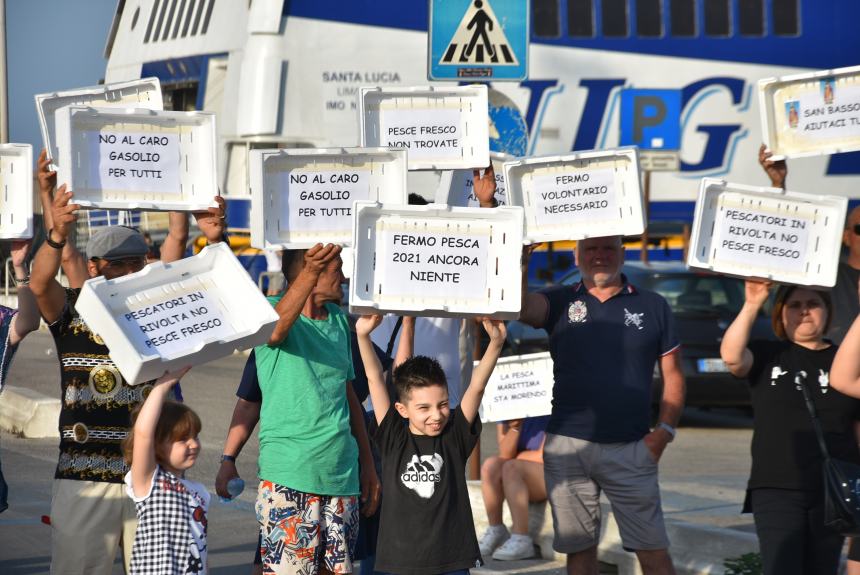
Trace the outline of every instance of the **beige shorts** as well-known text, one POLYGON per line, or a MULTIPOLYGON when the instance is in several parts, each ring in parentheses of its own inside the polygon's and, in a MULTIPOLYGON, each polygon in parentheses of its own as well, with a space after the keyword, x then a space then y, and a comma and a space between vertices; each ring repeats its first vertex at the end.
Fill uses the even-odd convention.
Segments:
POLYGON ((642 440, 636 442, 602 444, 554 434, 547 434, 544 449, 544 464, 547 493, 551 506, 554 528, 554 549, 561 553, 575 553, 596 546, 599 540, 601 521, 601 513, 599 501, 601 490, 606 493, 619 529, 623 547, 628 550, 655 550, 668 548, 669 544, 662 513, 658 480, 658 465, 642 440))
POLYGON ((122 543, 126 572, 129 572, 129 565, 137 521, 135 505, 126 493, 124 484, 60 479, 54 479, 51 512, 52 539, 51 544, 51 575, 111 575, 118 546, 122 543))

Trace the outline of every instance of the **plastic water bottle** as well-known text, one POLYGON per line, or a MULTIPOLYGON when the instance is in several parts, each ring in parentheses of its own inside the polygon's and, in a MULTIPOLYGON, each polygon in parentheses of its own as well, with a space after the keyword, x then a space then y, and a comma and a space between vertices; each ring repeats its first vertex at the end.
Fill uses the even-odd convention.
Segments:
POLYGON ((236 477, 229 480, 227 484, 227 490, 230 497, 229 498, 219 497, 221 503, 226 504, 236 503, 236 497, 243 492, 245 487, 245 483, 243 479, 239 477, 236 477))
POLYGON ((238 496, 243 492, 245 488, 245 484, 244 480, 240 477, 235 477, 228 481, 227 490, 229 494, 231 499, 235 499, 238 496))

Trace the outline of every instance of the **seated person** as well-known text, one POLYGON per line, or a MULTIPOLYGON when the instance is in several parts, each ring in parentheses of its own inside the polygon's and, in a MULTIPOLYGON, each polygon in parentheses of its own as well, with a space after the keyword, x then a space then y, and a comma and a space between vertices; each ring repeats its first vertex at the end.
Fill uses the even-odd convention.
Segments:
POLYGON ((485 459, 481 471, 482 492, 489 523, 489 527, 480 538, 479 545, 482 556, 486 557, 490 555, 497 560, 516 560, 534 557, 534 542, 528 533, 529 521, 529 503, 546 501, 547 496, 544 478, 543 451, 545 431, 549 416, 542 416, 515 420, 497 424, 497 438, 499 446, 499 455, 485 459), (506 499, 510 508, 512 519, 511 534, 502 522, 503 503, 506 499))

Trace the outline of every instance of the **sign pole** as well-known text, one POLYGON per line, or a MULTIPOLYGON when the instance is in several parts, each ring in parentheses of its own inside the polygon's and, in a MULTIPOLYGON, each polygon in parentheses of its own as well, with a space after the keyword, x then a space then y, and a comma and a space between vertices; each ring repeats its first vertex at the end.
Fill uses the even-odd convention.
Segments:
POLYGON ((648 247, 649 236, 648 231, 648 227, 650 220, 650 182, 651 170, 643 170, 643 175, 644 179, 643 190, 644 214, 645 224, 644 230, 641 236, 641 243, 640 258, 642 262, 647 264, 649 260, 648 247))

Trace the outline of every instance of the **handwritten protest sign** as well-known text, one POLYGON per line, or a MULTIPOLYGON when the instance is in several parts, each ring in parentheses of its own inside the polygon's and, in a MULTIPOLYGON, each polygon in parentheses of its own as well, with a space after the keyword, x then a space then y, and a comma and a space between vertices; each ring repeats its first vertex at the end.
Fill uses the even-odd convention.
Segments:
POLYGON ((723 203, 724 211, 717 236, 717 248, 721 259, 747 265, 797 272, 802 271, 805 266, 809 232, 812 216, 811 211, 793 212, 790 217, 786 214, 775 213, 772 209, 757 210, 751 205, 727 199, 723 203))
POLYGON ((227 338, 233 335, 234 331, 219 303, 207 292, 200 290, 176 296, 135 309, 121 315, 119 322, 143 355, 156 352, 163 357, 173 356, 193 349, 200 340, 227 338))
POLYGON ((458 159, 463 155, 462 148, 459 109, 412 110, 386 110, 381 112, 380 130, 382 145, 397 148, 407 148, 409 160, 438 159, 458 159))
POLYGON ((835 70, 824 73, 804 74, 760 81, 759 85, 764 132, 767 144, 777 156, 801 156, 817 154, 827 154, 860 149, 860 67, 835 70))
POLYGON ((482 422, 493 422, 545 415, 551 413, 552 392, 554 379, 553 374, 553 364, 548 352, 543 353, 506 357, 499 360, 488 383, 482 402, 482 422))
POLYGON ((577 152, 572 154, 514 159, 504 163, 507 194, 511 204, 522 206, 525 211, 525 239, 529 244, 551 241, 577 240, 589 237, 640 234, 645 226, 637 150, 633 146, 614 149, 577 152))
POLYGON ((519 314, 521 301, 522 208, 507 206, 489 209, 443 206, 388 206, 371 202, 357 202, 355 206, 354 245, 354 267, 350 285, 350 312, 357 313, 405 312, 411 315, 437 317, 463 317, 486 316, 502 319, 513 319, 519 314))
POLYGON ((478 231, 469 234, 457 233, 448 233, 443 229, 424 229, 420 231, 405 227, 399 230, 390 228, 380 232, 381 253, 377 253, 377 261, 380 262, 387 295, 441 296, 470 298, 482 293, 486 287, 487 275, 486 269, 489 240, 489 231, 478 231))
POLYGON ((135 191, 150 190, 165 194, 180 194, 180 165, 181 161, 179 133, 117 132, 103 131, 87 131, 86 138, 90 145, 89 177, 91 182, 99 182, 98 188, 114 190, 135 191))
POLYGON ((817 140, 827 140, 850 136, 860 136, 860 86, 840 86, 837 91, 834 78, 819 80, 819 92, 805 92, 798 94, 796 98, 785 102, 783 110, 785 122, 794 133, 817 140))
POLYGON ((364 87, 359 90, 359 117, 362 145, 393 147, 407 150, 409 170, 442 170, 483 168, 489 164, 488 89, 483 85, 466 86, 402 87, 364 87))
POLYGON ((535 216, 538 225, 550 225, 580 221, 604 220, 618 217, 614 172, 612 169, 599 169, 591 171, 575 171, 536 175, 532 176, 532 200, 536 203, 535 216))
POLYGON ((100 336, 108 347, 111 359, 129 383, 136 384, 155 379, 167 371, 200 364, 267 342, 278 319, 278 315, 224 241, 205 247, 197 254, 172 263, 155 262, 134 273, 110 280, 101 276, 85 281, 75 304, 76 310, 92 331, 100 336))
POLYGON ((281 221, 288 221, 290 231, 309 231, 322 227, 332 230, 350 230, 352 225, 352 208, 354 200, 370 200, 369 172, 365 170, 345 171, 336 170, 315 172, 299 170, 279 173, 280 189, 288 191, 282 198, 281 207, 281 221))
POLYGON ((831 287, 835 283, 847 203, 844 197, 800 193, 771 188, 763 188, 730 183, 718 179, 704 178, 700 185, 691 234, 691 243, 687 256, 687 267, 747 278, 768 279, 777 282, 819 287, 831 287))

